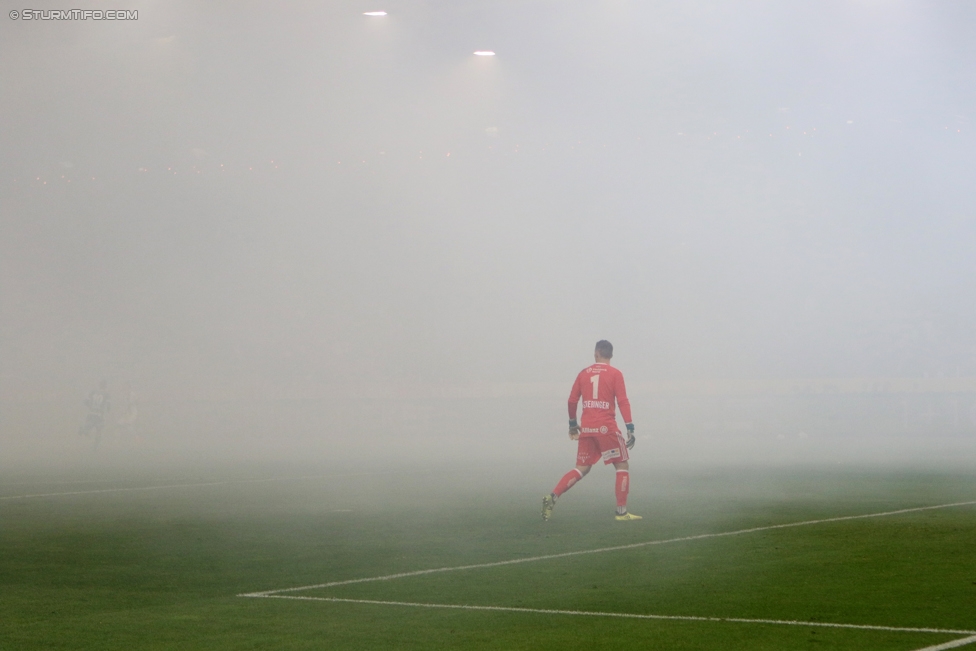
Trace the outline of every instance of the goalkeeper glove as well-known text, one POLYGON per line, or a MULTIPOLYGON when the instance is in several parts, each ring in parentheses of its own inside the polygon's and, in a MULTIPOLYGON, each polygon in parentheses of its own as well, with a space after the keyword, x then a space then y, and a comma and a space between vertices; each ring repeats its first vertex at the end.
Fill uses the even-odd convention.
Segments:
POLYGON ((636 442, 636 438, 634 432, 635 428, 633 423, 627 423, 626 426, 627 433, 627 437, 626 446, 629 450, 633 448, 636 442))
POLYGON ((576 419, 570 419, 569 422, 569 435, 572 440, 578 439, 580 433, 580 429, 576 419))

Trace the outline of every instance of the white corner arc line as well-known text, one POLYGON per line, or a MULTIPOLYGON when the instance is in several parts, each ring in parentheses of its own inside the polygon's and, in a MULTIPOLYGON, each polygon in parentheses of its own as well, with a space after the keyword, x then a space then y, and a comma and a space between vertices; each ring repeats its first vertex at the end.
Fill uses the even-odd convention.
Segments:
POLYGON ((375 577, 369 577, 288 588, 248 593, 237 595, 244 597, 259 597, 360 583, 391 580, 437 573, 495 567, 553 559, 631 549, 657 545, 733 536, 764 531, 844 521, 890 516, 908 513, 964 506, 976 505, 976 501, 967 501, 859 515, 844 516, 780 524, 723 532, 700 534, 675 538, 649 541, 587 550, 582 550, 500 561, 411 571, 375 577))
POLYGON ((222 481, 175 484, 161 484, 146 486, 97 489, 74 491, 6 496, 0 496, 1 501, 36 498, 68 496, 118 492, 146 491, 185 488, 209 487, 227 485, 264 483, 296 481, 325 478, 340 478, 397 474, 426 474, 424 473, 412 473, 401 471, 396 471, 387 473, 379 472, 347 473, 341 474, 323 474, 257 479, 226 480, 222 481))
MULTIPOLYGON (((286 595, 256 594, 242 595, 242 597, 299 600, 311 601, 440 609, 505 612, 536 614, 623 618, 630 619, 754 624, 796 626, 898 632, 972 635, 973 637, 964 639, 976 641, 976 631, 917 627, 900 627, 805 621, 743 618, 645 614, 527 608, 523 607, 483 606, 391 601, 286 595)), ((933 651, 951 648, 953 646, 937 646, 918 651, 933 651)), ((962 640, 957 640, 946 644, 961 646, 962 640)))
POLYGON ((916 650, 917 651, 943 651, 964 646, 969 644, 976 643, 976 635, 956 640, 932 646, 931 646, 916 650))

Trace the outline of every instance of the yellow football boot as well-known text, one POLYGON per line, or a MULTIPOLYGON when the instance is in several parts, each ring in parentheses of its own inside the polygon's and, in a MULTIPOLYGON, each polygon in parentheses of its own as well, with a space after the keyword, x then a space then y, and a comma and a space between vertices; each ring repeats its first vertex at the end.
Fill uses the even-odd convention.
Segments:
POLYGON ((543 520, 546 521, 550 518, 554 507, 555 501, 553 494, 549 494, 544 496, 543 500, 542 515, 543 520))
POLYGON ((642 518, 641 516, 628 512, 621 515, 616 515, 615 518, 618 521, 628 521, 641 520, 642 518))

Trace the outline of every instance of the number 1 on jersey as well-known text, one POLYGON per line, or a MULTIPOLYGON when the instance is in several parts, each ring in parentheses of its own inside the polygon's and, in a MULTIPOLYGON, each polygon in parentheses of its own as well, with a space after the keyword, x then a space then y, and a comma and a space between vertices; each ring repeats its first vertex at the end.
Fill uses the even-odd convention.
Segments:
POLYGON ((601 375, 595 374, 590 377, 591 384, 593 385, 592 399, 597 401, 598 397, 598 392, 600 376, 601 375))

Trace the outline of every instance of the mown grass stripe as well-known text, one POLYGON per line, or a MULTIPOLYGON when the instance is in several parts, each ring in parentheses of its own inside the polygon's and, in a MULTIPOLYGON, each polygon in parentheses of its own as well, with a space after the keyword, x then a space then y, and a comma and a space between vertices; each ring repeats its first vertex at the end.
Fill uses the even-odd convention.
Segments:
MULTIPOLYGON (((238 596, 253 598, 266 598, 358 604, 441 609, 506 612, 536 614, 624 618, 631 619, 726 623, 796 626, 914 633, 950 634, 971 635, 974 637, 964 639, 976 641, 976 631, 919 627, 895 627, 891 626, 765 619, 646 614, 567 610, 496 606, 480 606, 461 604, 445 604, 323 597, 251 593, 238 596)), ((953 648, 952 646, 939 646, 925 649, 924 651, 953 648)), ((946 644, 962 646, 963 640, 957 640, 946 644)))
POLYGON ((496 567, 583 555, 625 550, 658 545, 740 535, 751 533, 819 524, 889 516, 955 507, 976 505, 976 501, 966 501, 867 514, 845 516, 763 526, 724 532, 702 534, 659 540, 655 540, 587 550, 582 550, 500 561, 411 571, 375 577, 368 577, 242 594, 237 596, 266 596, 369 582, 390 580, 446 572, 496 567))

